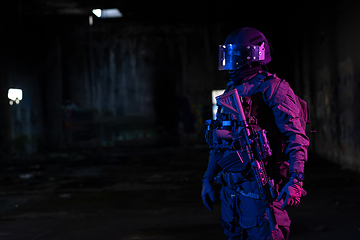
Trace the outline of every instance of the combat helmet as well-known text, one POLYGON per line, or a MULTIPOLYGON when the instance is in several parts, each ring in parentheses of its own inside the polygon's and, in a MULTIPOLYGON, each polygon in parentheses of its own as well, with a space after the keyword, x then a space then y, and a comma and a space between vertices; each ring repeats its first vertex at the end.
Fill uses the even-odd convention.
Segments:
POLYGON ((271 59, 269 44, 263 33, 254 28, 248 27, 243 27, 245 28, 240 28, 232 32, 226 39, 224 45, 219 45, 218 70, 236 70, 244 66, 249 65, 256 62, 262 65, 269 63, 271 59))

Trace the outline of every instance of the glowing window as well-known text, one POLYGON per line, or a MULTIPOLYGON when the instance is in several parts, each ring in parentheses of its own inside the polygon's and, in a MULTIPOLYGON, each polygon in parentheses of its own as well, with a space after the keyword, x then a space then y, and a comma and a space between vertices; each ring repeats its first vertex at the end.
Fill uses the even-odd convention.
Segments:
POLYGON ((217 109, 218 108, 216 104, 216 100, 215 97, 219 95, 224 94, 222 93, 226 90, 224 89, 220 90, 213 90, 212 93, 212 113, 214 121, 216 119, 216 115, 217 109))
POLYGON ((19 104, 23 97, 23 93, 21 89, 17 89, 11 88, 8 91, 8 97, 10 100, 9 104, 12 105, 13 105, 14 101, 17 104, 19 104))
POLYGON ((98 17, 101 17, 101 11, 102 13, 101 9, 93 9, 92 11, 94 14, 95 15, 98 17))
POLYGON ((116 8, 113 8, 109 9, 93 9, 92 11, 94 14, 95 15, 100 18, 119 18, 123 16, 123 14, 116 8))

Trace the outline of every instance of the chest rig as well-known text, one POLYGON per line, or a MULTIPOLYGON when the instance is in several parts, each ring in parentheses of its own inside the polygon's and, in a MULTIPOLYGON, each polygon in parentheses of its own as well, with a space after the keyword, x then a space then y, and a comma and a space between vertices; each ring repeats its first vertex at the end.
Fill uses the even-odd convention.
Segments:
MULTIPOLYGON (((262 160, 269 157, 273 154, 266 136, 266 132, 263 128, 257 131, 247 122, 257 123, 257 119, 252 116, 252 104, 250 96, 260 87, 261 81, 257 81, 256 77, 261 74, 254 76, 255 80, 249 87, 249 91, 246 93, 246 83, 242 85, 244 92, 239 93, 236 87, 215 98, 220 109, 217 115, 220 120, 216 119, 218 121, 217 126, 212 132, 215 142, 219 137, 222 141, 222 145, 229 148, 224 153, 223 157, 217 160, 217 164, 222 170, 214 180, 223 183, 224 176, 228 177, 224 182, 232 191, 231 197, 232 199, 232 208, 235 209, 236 203, 236 192, 244 196, 261 200, 266 211, 271 229, 274 230, 278 227, 271 204, 276 197, 274 189, 274 181, 268 178, 264 164, 262 160), (260 195, 253 193, 245 192, 243 188, 242 182, 246 182, 246 178, 248 180, 254 179, 257 183, 260 195), (235 180, 229 176, 237 176, 242 177, 235 180)), ((233 209, 233 218, 236 215, 233 209)), ((219 145, 220 149, 223 146, 219 145)), ((258 124, 252 125, 257 126, 258 124)))
MULTIPOLYGON (((243 138, 235 133, 239 128, 239 123, 233 113, 225 108, 218 106, 218 108, 215 120, 207 120, 205 123, 205 137, 210 149, 216 149, 224 152, 228 150, 235 150, 239 148, 241 143, 233 142, 234 138, 243 138)), ((267 141, 266 138, 265 130, 259 126, 257 116, 254 116, 253 101, 253 95, 263 82, 271 76, 266 72, 261 72, 248 81, 241 85, 237 86, 234 84, 228 84, 228 88, 225 90, 224 94, 236 88, 241 98, 241 104, 248 124, 251 132, 258 132, 262 142, 267 141)))

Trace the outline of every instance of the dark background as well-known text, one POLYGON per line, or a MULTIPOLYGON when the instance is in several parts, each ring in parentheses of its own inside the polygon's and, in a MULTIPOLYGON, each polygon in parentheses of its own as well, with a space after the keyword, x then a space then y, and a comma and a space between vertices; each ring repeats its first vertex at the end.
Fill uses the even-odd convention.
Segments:
MULTIPOLYGON (((355 174, 360 170, 360 111, 358 105, 360 101, 360 15, 360 4, 349 1, 292 1, 279 4, 250 1, 185 1, 173 2, 96 0, 84 1, 60 0, 56 1, 34 0, 2 1, 0 65, 0 151, 2 158, 2 184, 5 196, 12 195, 17 196, 27 191, 45 191, 44 181, 50 181, 56 174, 53 168, 63 169, 64 173, 59 181, 73 177, 67 170, 87 168, 89 164, 120 164, 141 166, 144 172, 149 163, 144 160, 151 148, 151 162, 156 166, 171 167, 160 160, 164 156, 182 161, 179 156, 184 156, 194 169, 187 181, 201 185, 200 179, 206 167, 207 150, 205 145, 202 123, 212 115, 211 90, 224 89, 227 82, 227 73, 217 71, 217 55, 218 45, 223 43, 230 32, 244 26, 254 27, 264 33, 272 47, 272 61, 268 65, 269 71, 288 81, 296 94, 308 101, 312 121, 307 130, 316 130, 317 134, 310 134, 311 144, 309 149, 314 159, 323 159, 313 168, 323 172, 322 166, 332 166, 336 169, 349 169, 355 177, 338 180, 347 185, 359 176, 355 174), (122 18, 111 19, 97 18, 91 11, 95 9, 118 8, 123 14, 122 18), (10 105, 6 95, 9 88, 19 88, 23 90, 23 99, 19 105, 10 105), (25 179, 27 173, 33 184, 13 179, 25 179), (89 16, 93 16, 93 25, 89 25, 89 16), (8 186, 18 186, 10 191, 8 186), (191 163, 200 159, 196 166, 191 163)), ((133 169, 123 178, 116 178, 105 182, 111 185, 118 181, 137 185, 137 170, 133 169)), ((52 193, 68 194, 72 187, 63 187, 63 182, 52 193)), ((308 228, 318 233, 328 228, 322 224, 315 223, 308 228)), ((14 206, 14 198, 4 199, 4 212, 10 211, 6 206, 14 206)), ((166 182, 166 177, 161 173, 150 176, 160 183, 166 182)), ((338 206, 339 201, 330 197, 330 205, 338 206)), ((104 176, 93 171, 91 177, 104 176)), ((326 181, 335 176, 322 175, 326 181)), ((175 178, 183 173, 180 166, 175 178)))
POLYGON ((175 145, 196 141, 203 144, 202 123, 211 116, 211 90, 223 89, 227 81, 227 73, 217 71, 217 48, 231 31, 244 26, 255 27, 265 34, 272 46, 272 62, 268 64, 269 71, 287 80, 298 95, 307 101, 311 110, 312 124, 308 129, 316 129, 318 133, 312 137, 311 150, 357 170, 360 165, 356 160, 359 156, 359 113, 357 106, 359 91, 358 28, 357 5, 346 1, 337 3, 317 2, 293 2, 289 4, 254 3, 238 1, 184 1, 180 2, 92 1, 24 1, 2 2, 4 10, 1 23, 2 42, 1 47, 1 123, 3 127, 0 140, 0 149, 5 154, 29 154, 73 148, 94 147, 135 144, 160 144, 175 145), (123 14, 123 18, 111 19, 98 18, 90 11, 95 8, 110 8, 117 7, 123 14), (24 97, 20 105, 10 106, 6 97, 9 87, 22 88, 24 97), (88 18, 92 15, 95 23, 90 27, 88 18))

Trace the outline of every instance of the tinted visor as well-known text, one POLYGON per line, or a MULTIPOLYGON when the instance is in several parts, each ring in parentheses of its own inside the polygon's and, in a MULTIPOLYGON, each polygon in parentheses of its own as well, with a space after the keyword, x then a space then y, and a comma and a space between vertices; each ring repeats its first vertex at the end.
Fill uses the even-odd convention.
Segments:
POLYGON ((253 45, 249 46, 243 45, 227 44, 223 45, 219 45, 218 70, 235 70, 243 66, 248 63, 257 61, 264 60, 265 55, 264 42, 261 46, 253 45))

